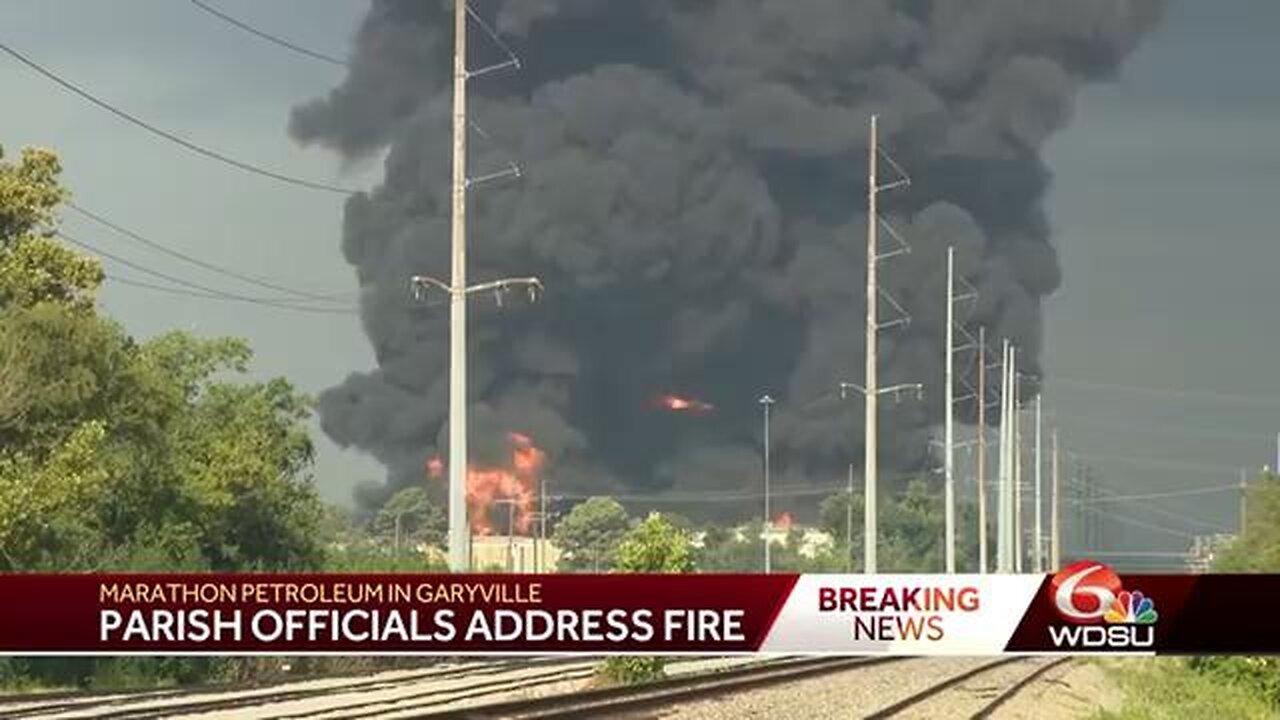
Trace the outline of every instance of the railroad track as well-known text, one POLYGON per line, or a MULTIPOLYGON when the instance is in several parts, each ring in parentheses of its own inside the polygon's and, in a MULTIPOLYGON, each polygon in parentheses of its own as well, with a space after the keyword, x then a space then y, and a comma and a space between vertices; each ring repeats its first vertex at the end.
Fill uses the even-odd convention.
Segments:
POLYGON ((541 698, 520 700, 440 712, 423 712, 402 716, 417 718, 455 718, 462 720, 544 720, 576 718, 612 717, 627 713, 798 680, 818 675, 861 667, 902 661, 907 658, 830 658, 822 657, 760 662, 728 669, 671 678, 637 686, 615 687, 541 698))
POLYGON ((1071 658, 1059 658, 1043 661, 1031 658, 1014 657, 995 660, 950 676, 918 692, 866 716, 866 720, 884 720, 903 717, 969 717, 975 720, 988 718, 996 710, 1014 697, 1030 684, 1049 671, 1067 662, 1071 658), (985 676, 997 676, 995 685, 976 688, 963 687, 967 682, 985 676), (1019 672, 1014 669, 1025 664, 1031 668, 1019 672), (960 706, 970 706, 962 712, 960 706))
MULTIPOLYGON (((436 696, 435 701, 450 702, 565 679, 588 677, 593 663, 570 659, 555 658, 533 661, 509 660, 465 663, 343 682, 328 678, 300 680, 281 687, 255 685, 222 687, 216 686, 131 693, 59 693, 55 695, 32 694, 0 698, 0 718, 39 718, 53 715, 101 719, 139 720, 189 714, 229 711, 318 698, 337 694, 387 691, 418 684, 457 681, 494 676, 491 680, 471 682, 454 689, 435 689, 406 695, 403 699, 415 699, 436 696), (500 675, 528 671, 517 677, 504 678, 500 675)), ((332 711, 327 709, 316 713, 255 714, 255 717, 300 718, 332 711)), ((381 703, 375 702, 357 702, 343 706, 356 712, 349 717, 364 717, 359 711, 381 703)))

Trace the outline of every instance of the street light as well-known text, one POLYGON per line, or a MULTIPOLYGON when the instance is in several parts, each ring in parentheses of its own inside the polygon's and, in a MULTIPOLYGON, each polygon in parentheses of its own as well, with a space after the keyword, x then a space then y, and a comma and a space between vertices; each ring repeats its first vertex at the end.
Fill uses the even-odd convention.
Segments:
POLYGON ((770 511, 770 415, 771 407, 776 401, 767 394, 758 399, 763 409, 764 445, 764 464, 763 468, 764 484, 764 572, 768 575, 771 571, 771 533, 772 525, 770 511))
MULTIPOLYGON (((876 560, 878 540, 876 496, 877 486, 874 478, 877 466, 875 455, 876 430, 872 425, 875 420, 874 412, 869 411, 867 417, 866 437, 868 441, 864 450, 866 472, 864 479, 864 573, 873 573, 877 571, 876 560)), ((879 387, 869 392, 865 386, 847 382, 840 382, 839 388, 842 399, 847 398, 850 390, 854 391, 863 396, 869 408, 875 404, 875 399, 884 394, 893 394, 896 401, 903 392, 914 391, 917 399, 923 399, 923 385, 919 383, 907 383, 884 387, 879 387)), ((869 363, 869 368, 874 366, 869 363)))
MULTIPOLYGON (((468 442, 467 434, 466 375, 467 348, 466 335, 466 304, 468 295, 479 292, 493 292, 500 307, 507 292, 518 287, 526 289, 531 302, 536 301, 543 288, 541 281, 535 277, 506 278, 474 285, 465 285, 465 266, 461 240, 455 229, 454 258, 454 278, 462 279, 456 285, 430 276, 414 276, 410 282, 415 298, 421 300, 432 286, 442 291, 450 298, 451 309, 450 334, 448 507, 448 542, 450 571, 465 572, 471 568, 471 538, 466 506, 468 442)), ((455 208, 455 224, 460 221, 455 208)))
POLYGON ((516 573, 514 554, 514 533, 515 517, 518 501, 513 498, 508 499, 498 499, 494 501, 494 505, 508 505, 508 511, 507 558, 507 573, 516 573))

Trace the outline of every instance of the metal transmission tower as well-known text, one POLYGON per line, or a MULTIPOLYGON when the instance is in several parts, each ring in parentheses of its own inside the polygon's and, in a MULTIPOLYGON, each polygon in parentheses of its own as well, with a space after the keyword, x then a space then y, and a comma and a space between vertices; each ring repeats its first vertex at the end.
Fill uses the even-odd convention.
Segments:
MULTIPOLYGON (((865 536, 864 557, 864 573, 877 572, 877 512, 878 430, 877 426, 878 396, 883 392, 895 392, 903 387, 881 389, 878 384, 877 347, 878 333, 885 328, 909 323, 909 318, 900 306, 878 287, 877 269, 880 262, 894 256, 909 252, 909 247, 889 224, 883 222, 878 213, 878 197, 881 193, 911 184, 909 176, 886 154, 884 159, 901 176, 896 180, 880 186, 878 179, 878 161, 882 154, 878 142, 878 118, 874 114, 871 119, 868 159, 867 281, 866 286, 867 309, 865 330, 866 336, 865 371, 864 387, 860 388, 865 396, 864 451, 864 532, 865 536), (899 318, 881 324, 878 319, 878 304, 881 296, 899 312, 899 318), (878 231, 882 223, 886 230, 898 243, 899 247, 884 254, 879 253, 878 231)), ((842 384, 842 391, 848 384, 842 384)))
POLYGON ((954 395, 954 358, 957 351, 974 349, 972 338, 961 326, 961 331, 969 341, 960 348, 955 347, 955 303, 977 298, 976 289, 965 280, 960 278, 966 289, 965 294, 955 295, 954 247, 947 247, 946 321, 945 336, 945 382, 944 459, 945 527, 945 560, 946 572, 950 574, 956 571, 955 493, 954 470, 954 414, 956 399, 954 395))
POLYGON ((455 36, 453 101, 452 242, 451 282, 447 283, 433 277, 416 276, 411 280, 416 294, 420 295, 430 286, 447 292, 450 299, 450 381, 448 478, 449 482, 449 567, 456 573, 470 570, 470 529, 466 507, 467 449, 467 296, 476 292, 494 291, 500 303, 503 293, 517 287, 527 289, 531 299, 535 299, 542 283, 535 277, 509 278, 467 286, 466 241, 467 192, 472 185, 505 177, 518 177, 521 171, 513 163, 507 170, 476 178, 469 178, 467 167, 467 135, 469 127, 467 108, 467 83, 470 78, 509 67, 519 68, 519 61, 506 45, 476 16, 464 0, 455 0, 454 25, 455 36), (468 16, 472 16, 509 55, 507 61, 472 72, 467 69, 467 42, 468 16))

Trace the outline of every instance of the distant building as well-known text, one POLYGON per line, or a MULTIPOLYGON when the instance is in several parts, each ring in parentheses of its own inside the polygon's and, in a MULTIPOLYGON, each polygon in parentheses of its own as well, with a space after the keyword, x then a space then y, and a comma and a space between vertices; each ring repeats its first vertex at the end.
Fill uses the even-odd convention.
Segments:
MULTIPOLYGON (((831 534, 817 528, 810 527, 802 528, 791 525, 784 526, 776 524, 767 532, 767 538, 769 543, 776 546, 789 547, 792 539, 793 530, 800 530, 800 535, 797 551, 801 556, 812 559, 835 547, 835 539, 831 534)), ((740 542, 746 541, 748 534, 755 526, 741 526, 733 530, 733 537, 740 542)))
POLYGON ((472 568, 477 571, 494 571, 524 573, 545 573, 556 572, 561 552, 550 539, 542 540, 534 537, 495 535, 478 535, 472 537, 472 568))
POLYGON ((1205 536, 1197 536, 1194 540, 1191 548, 1187 555, 1187 568, 1190 573, 1201 574, 1209 572, 1213 562, 1223 549, 1236 540, 1236 534, 1216 534, 1205 536))

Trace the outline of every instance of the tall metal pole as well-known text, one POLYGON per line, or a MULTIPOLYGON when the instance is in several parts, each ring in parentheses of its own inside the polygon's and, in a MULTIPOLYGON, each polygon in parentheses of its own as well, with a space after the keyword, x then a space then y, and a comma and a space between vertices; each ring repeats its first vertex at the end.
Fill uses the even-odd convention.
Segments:
POLYGON ((537 514, 539 526, 537 538, 534 542, 534 549, 533 556, 535 573, 542 573, 545 560, 546 546, 546 521, 547 517, 546 510, 547 499, 545 478, 539 477, 538 482, 539 508, 537 514))
POLYGON ((449 567, 454 572, 467 572, 471 566, 470 529, 466 506, 468 456, 467 437, 467 370, 466 366, 467 332, 466 196, 467 188, 467 27, 466 0, 455 0, 455 24, 452 205, 452 267, 451 284, 449 447, 449 567))
POLYGON ((954 348, 954 247, 948 247, 947 254, 945 357, 944 465, 945 527, 946 540, 945 547, 945 559, 946 573, 953 574, 956 570, 955 543, 954 433, 953 380, 954 348))
POLYGON ((853 555, 852 542, 853 522, 854 466, 851 462, 848 467, 848 491, 846 521, 846 540, 847 544, 846 555, 846 572, 851 574, 853 569, 853 555))
POLYGON ((514 551, 514 525, 516 505, 516 501, 513 499, 509 501, 509 511, 508 542, 507 546, 508 564, 508 573, 514 573, 516 569, 514 551))
POLYGON ((1019 378, 1017 368, 1017 347, 1011 349, 1011 391, 1013 399, 1012 403, 1012 441, 1011 445, 1013 461, 1011 466, 1013 477, 1013 529, 1014 572, 1019 573, 1023 572, 1023 547, 1022 498, 1022 455, 1021 438, 1019 378))
POLYGON ((877 423, 878 379, 877 373, 878 293, 877 281, 878 225, 877 195, 878 119, 873 115, 871 119, 868 167, 868 225, 867 232, 865 380, 864 471, 864 573, 877 573, 877 489, 878 441, 877 423))
POLYGON ((1240 509, 1239 534, 1242 539, 1246 531, 1247 503, 1247 470, 1241 467, 1240 472, 1240 509))
POLYGON ((1009 573, 1012 568, 1010 535, 1011 514, 1009 512, 1010 491, 1009 482, 1011 475, 1010 469, 1011 405, 1010 380, 1010 347, 1007 339, 1003 341, 1001 369, 1001 415, 999 443, 999 476, 997 486, 997 573, 1009 573))
POLYGON ((774 399, 766 394, 758 400, 763 407, 764 439, 764 567, 764 572, 768 575, 771 571, 771 539, 772 522, 770 506, 770 412, 774 399))
POLYGON ((1052 444, 1051 495, 1050 565, 1049 570, 1056 573, 1061 567, 1061 536, 1059 454, 1058 431, 1056 427, 1052 431, 1051 440, 1052 444))
POLYGON ((988 548, 986 470, 986 453, 985 420, 986 416, 985 387, 986 362, 985 355, 985 327, 980 325, 978 342, 977 437, 977 484, 979 573, 984 574, 988 573, 988 548))
POLYGON ((1043 511, 1042 500, 1042 397, 1037 393, 1036 402, 1035 441, 1034 503, 1035 507, 1034 529, 1033 564, 1034 573, 1044 573, 1043 539, 1042 518, 1043 511))

